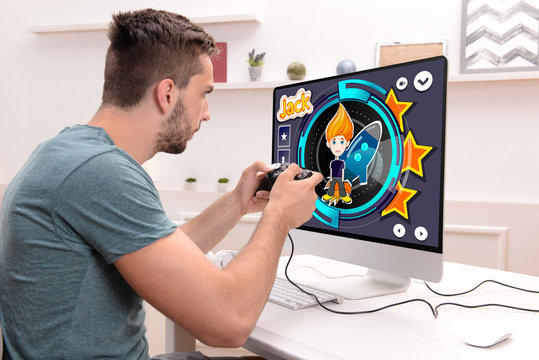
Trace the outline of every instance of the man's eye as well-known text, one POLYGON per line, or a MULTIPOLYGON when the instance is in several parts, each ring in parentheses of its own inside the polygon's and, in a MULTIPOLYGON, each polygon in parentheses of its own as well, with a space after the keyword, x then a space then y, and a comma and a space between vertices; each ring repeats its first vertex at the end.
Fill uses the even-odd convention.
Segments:
POLYGON ((344 144, 344 141, 341 140, 341 145, 344 144))

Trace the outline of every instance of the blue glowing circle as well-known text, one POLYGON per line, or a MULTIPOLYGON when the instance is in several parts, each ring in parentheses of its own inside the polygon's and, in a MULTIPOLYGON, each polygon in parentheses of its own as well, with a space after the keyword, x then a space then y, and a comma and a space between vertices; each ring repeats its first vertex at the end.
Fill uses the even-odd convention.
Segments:
POLYGON ((363 151, 367 151, 367 150, 369 147, 367 143, 362 143, 361 146, 361 150, 363 151))
POLYGON ((360 153, 356 153, 354 156, 354 160, 358 162, 360 162, 362 157, 360 153))

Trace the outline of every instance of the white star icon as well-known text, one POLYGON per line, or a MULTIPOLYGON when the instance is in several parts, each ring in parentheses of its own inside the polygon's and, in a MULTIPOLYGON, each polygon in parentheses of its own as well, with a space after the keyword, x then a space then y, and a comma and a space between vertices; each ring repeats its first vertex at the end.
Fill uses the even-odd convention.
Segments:
POLYGON ((286 133, 282 133, 281 135, 282 141, 286 141, 287 138, 287 134, 286 133))

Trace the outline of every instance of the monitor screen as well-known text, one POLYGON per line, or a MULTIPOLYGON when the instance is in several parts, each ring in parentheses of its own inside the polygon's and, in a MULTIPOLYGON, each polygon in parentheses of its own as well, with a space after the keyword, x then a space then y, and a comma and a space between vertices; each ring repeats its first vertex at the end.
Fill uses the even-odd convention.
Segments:
POLYGON ((273 89, 273 162, 294 162, 307 169, 320 172, 326 179, 316 187, 318 198, 313 218, 302 226, 301 230, 442 254, 444 156, 447 61, 442 56, 282 86, 273 89))

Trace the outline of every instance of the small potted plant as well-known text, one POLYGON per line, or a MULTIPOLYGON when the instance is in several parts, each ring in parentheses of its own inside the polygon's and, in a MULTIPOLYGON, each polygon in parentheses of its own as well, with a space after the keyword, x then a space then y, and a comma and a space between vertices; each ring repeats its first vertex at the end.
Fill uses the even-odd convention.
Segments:
POLYGON ((196 190, 197 180, 196 178, 190 177, 185 179, 185 189, 189 191, 194 191, 196 190))
POLYGON ((251 82, 256 82, 261 80, 261 75, 265 57, 266 53, 264 52, 256 54, 254 49, 248 53, 248 57, 247 61, 249 65, 249 73, 251 82))
POLYGON ((217 179, 217 188, 219 192, 225 192, 228 190, 230 181, 228 178, 224 177, 217 179))

